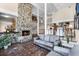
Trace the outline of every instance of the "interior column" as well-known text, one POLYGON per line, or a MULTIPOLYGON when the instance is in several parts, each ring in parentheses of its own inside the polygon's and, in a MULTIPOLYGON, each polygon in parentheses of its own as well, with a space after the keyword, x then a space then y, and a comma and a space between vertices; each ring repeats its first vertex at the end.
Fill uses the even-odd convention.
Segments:
POLYGON ((39 9, 37 7, 37 35, 39 35, 39 9))
POLYGON ((47 35, 47 4, 45 2, 45 35, 47 35))

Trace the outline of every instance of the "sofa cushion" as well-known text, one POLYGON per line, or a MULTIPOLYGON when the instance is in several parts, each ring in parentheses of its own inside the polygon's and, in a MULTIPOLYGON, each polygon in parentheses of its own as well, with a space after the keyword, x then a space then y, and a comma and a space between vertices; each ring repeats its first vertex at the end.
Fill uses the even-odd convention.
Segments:
POLYGON ((59 40, 59 36, 55 35, 54 37, 53 35, 54 40, 59 40))
POLYGON ((39 38, 42 40, 44 40, 45 35, 39 35, 39 38))
POLYGON ((45 36, 44 40, 49 42, 50 40, 49 35, 45 35, 45 36))
POLYGON ((56 40, 53 39, 53 35, 50 35, 49 40, 50 42, 54 42, 56 40))
POLYGON ((54 35, 50 35, 49 39, 50 37, 50 42, 54 42, 58 40, 59 40, 59 36, 54 35))
POLYGON ((43 40, 35 40, 34 42, 41 44, 46 46, 53 47, 53 43, 48 42, 43 40))

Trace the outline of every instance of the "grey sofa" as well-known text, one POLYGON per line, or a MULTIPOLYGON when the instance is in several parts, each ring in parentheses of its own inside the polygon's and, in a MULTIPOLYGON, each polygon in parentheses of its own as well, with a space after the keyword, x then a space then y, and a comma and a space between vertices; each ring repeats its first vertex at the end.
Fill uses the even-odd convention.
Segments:
MULTIPOLYGON (((71 43, 69 45, 65 43, 65 46, 67 45, 68 46, 67 48, 66 47, 61 47, 57 45, 59 44, 59 36, 53 36, 53 35, 39 35, 39 39, 36 38, 36 39, 34 39, 34 42, 37 45, 41 47, 45 48, 51 51, 47 54, 47 56, 79 56, 79 44, 77 45, 77 44, 71 44, 71 43), (71 48, 71 46, 74 46, 71 48), (70 47, 70 48, 69 48, 70 47)), ((64 44, 62 41, 62 44, 64 44)))
POLYGON ((49 35, 39 35, 39 39, 34 39, 34 42, 35 44, 40 46, 49 50, 52 50, 55 45, 58 45, 59 41, 59 36, 49 35))

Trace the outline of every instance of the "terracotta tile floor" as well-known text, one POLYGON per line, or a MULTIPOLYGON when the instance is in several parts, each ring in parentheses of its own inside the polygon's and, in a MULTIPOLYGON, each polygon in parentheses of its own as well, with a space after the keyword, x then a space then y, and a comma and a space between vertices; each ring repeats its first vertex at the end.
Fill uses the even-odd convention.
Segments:
POLYGON ((47 55, 47 54, 49 51, 45 49, 41 48, 38 46, 34 44, 33 45, 33 41, 32 41, 25 43, 21 43, 13 44, 7 49, 6 50, 2 49, 0 49, 0 56, 43 56, 47 55))

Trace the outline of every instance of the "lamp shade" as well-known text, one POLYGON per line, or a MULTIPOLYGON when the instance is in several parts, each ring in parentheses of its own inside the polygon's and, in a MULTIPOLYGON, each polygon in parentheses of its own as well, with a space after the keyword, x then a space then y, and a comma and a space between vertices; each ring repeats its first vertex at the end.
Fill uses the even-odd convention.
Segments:
POLYGON ((69 28, 73 28, 73 24, 72 26, 70 23, 69 28))

